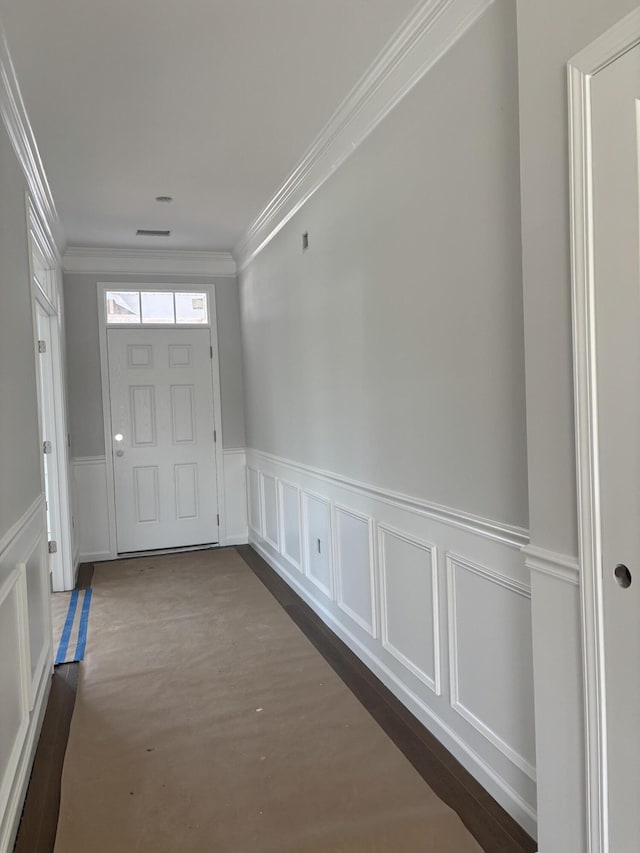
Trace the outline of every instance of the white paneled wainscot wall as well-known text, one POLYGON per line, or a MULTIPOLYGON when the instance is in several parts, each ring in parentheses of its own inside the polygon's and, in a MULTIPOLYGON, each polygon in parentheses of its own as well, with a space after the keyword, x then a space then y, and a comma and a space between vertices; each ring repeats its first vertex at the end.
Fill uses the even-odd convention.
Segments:
POLYGON ((348 479, 254 450, 247 450, 247 486, 250 543, 394 693, 426 725, 533 837, 536 833, 536 788, 530 585, 522 549, 528 542, 527 532, 348 479))
POLYGON ((0 853, 7 853, 12 849, 50 687, 52 666, 52 646, 49 601, 50 584, 44 502, 42 495, 0 541, 0 853))
MULTIPOLYGON (((117 556, 116 543, 111 541, 110 528, 110 514, 112 510, 108 497, 106 460, 104 456, 74 458, 73 463, 74 497, 74 515, 79 545, 78 562, 109 560, 117 556)), ((231 448, 223 450, 224 477, 224 504, 220 496, 221 545, 242 544, 248 542, 246 482, 246 456, 244 448, 231 448)))

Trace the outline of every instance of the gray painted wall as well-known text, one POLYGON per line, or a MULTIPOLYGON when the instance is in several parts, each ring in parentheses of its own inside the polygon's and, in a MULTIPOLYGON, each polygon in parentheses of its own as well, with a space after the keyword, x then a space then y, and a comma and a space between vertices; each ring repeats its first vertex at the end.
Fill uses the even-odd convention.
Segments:
MULTIPOLYGON (((105 281, 140 283, 167 282, 196 285, 203 282, 202 278, 187 277, 139 276, 116 276, 67 274, 64 278, 65 311, 71 451, 73 457, 101 456, 105 453, 100 366, 97 295, 97 281, 105 281)), ((245 445, 242 376, 242 351, 241 347, 238 290, 236 280, 232 278, 215 279, 219 347, 223 443, 226 448, 241 447, 245 445)))
POLYGON ((507 0, 499 0, 432 70, 261 253, 241 276, 241 293, 248 446, 493 519, 528 527, 520 221, 517 74, 515 5, 507 0), (311 248, 301 253, 301 233, 308 230, 311 248))
POLYGON ((566 62, 636 6, 636 0, 571 0, 517 0, 518 30, 524 301, 525 310, 527 407, 531 532, 532 542, 547 549, 573 555, 578 553, 577 541, 570 284, 569 180, 566 62))
POLYGON ((2 122, 0 122, 0 437, 0 538, 24 513, 42 491, 40 460, 36 378, 25 199, 26 183, 2 122))

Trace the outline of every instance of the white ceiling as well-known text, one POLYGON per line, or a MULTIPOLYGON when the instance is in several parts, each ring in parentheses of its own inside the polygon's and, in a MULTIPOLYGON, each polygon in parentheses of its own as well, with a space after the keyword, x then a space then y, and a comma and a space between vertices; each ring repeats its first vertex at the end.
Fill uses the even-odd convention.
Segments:
POLYGON ((396 29, 416 6, 417 0, 139 0, 0 0, 0 12, 24 99, 69 245, 222 250, 231 249, 302 157, 317 134, 396 29), (136 228, 172 229, 171 238, 136 238, 136 228), (157 204, 156 195, 173 195, 172 204, 157 204))

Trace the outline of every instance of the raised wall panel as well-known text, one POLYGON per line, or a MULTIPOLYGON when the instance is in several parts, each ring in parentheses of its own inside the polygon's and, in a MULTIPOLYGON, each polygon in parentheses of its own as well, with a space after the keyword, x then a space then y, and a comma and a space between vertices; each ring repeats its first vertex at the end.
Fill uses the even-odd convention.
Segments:
POLYGON ((305 566, 305 572, 310 581, 327 597, 333 598, 333 554, 331 520, 331 502, 325 498, 305 491, 303 495, 304 552, 305 566))
POLYGON ((496 572, 449 553, 447 560, 451 706, 469 723, 528 776, 535 781, 535 751, 530 591, 521 584, 496 572))
POLYGON ((378 524, 378 534, 381 592, 381 630, 383 647, 405 667, 437 694, 440 695, 440 669, 438 601, 438 582, 436 550, 433 546, 387 526, 378 524))
POLYGON ((175 488, 175 495, 176 517, 179 519, 192 519, 198 517, 198 478, 197 465, 190 463, 180 464, 174 466, 175 488))
POLYGON ((273 476, 266 474, 261 474, 262 490, 262 501, 264 524, 264 529, 263 534, 265 539, 274 549, 279 550, 278 514, 276 481, 273 476))
POLYGON ((183 345, 169 344, 169 367, 175 368, 192 367, 192 346, 188 344, 183 345))
POLYGON ((262 536, 261 509, 259 477, 258 471, 248 465, 247 470, 248 498, 248 519, 249 525, 258 536, 262 536))
POLYGON ((103 456, 74 459, 73 468, 77 510, 75 515, 77 532, 79 541, 79 558, 81 562, 109 558, 111 548, 108 518, 108 502, 106 460, 103 456))
POLYGON ((373 562, 372 519, 345 507, 335 505, 337 592, 337 601, 340 608, 361 627, 373 637, 377 635, 373 562))
POLYGON ((33 542, 29 553, 25 553, 24 572, 26 587, 28 618, 31 687, 30 692, 30 707, 32 707, 51 643, 50 612, 50 581, 47 569, 44 536, 33 542))
POLYGON ((170 391, 172 426, 172 436, 174 444, 192 444, 196 443, 194 385, 172 385, 170 391))
POLYGON ((297 486, 279 479, 278 484, 280 507, 280 520, 281 526, 280 537, 282 554, 296 569, 301 570, 301 525, 300 502, 300 490, 297 486))
POLYGON ((140 344, 141 345, 127 345, 127 364, 129 368, 134 369, 149 368, 153 367, 153 346, 140 344))
POLYGON ((157 522, 159 518, 158 466, 141 466, 133 468, 134 480, 134 495, 137 523, 157 522))
POLYGON ((132 445, 137 446, 152 446, 156 444, 156 425, 155 396, 153 386, 130 386, 130 413, 132 433, 132 445))
POLYGON ((0 585, 0 792, 0 816, 4 815, 17 768, 21 750, 29 723, 29 702, 28 698, 30 675, 29 669, 28 634, 26 630, 26 591, 24 587, 24 563, 20 570, 14 570, 0 585))

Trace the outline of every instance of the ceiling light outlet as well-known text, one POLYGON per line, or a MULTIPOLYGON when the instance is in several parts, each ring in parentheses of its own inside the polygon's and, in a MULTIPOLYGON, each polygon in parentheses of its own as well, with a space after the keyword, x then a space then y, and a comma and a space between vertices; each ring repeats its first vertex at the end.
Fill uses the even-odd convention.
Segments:
POLYGON ((148 237, 169 237, 172 231, 168 230, 142 229, 137 229, 136 234, 137 236, 148 237))

